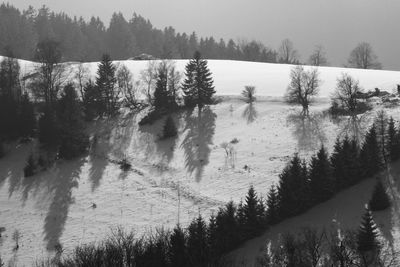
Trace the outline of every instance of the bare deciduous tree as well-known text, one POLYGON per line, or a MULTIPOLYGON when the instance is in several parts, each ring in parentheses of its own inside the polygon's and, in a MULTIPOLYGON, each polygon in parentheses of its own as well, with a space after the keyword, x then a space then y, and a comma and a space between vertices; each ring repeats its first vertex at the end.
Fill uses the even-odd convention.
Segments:
POLYGON ((117 78, 117 83, 120 90, 122 91, 124 98, 125 103, 132 109, 137 109, 143 107, 142 103, 138 100, 138 94, 139 82, 135 82, 133 78, 133 75, 127 67, 123 64, 119 66, 116 74, 117 78))
POLYGON ((302 229, 301 233, 303 241, 303 245, 306 253, 305 258, 306 256, 307 260, 312 267, 315 267, 320 266, 320 262, 323 255, 324 245, 326 236, 325 231, 319 231, 314 228, 306 227, 302 229))
POLYGON ((319 77, 318 69, 311 69, 308 71, 305 70, 303 66, 296 66, 291 70, 290 77, 291 81, 287 89, 286 101, 289 103, 302 105, 303 109, 303 114, 308 114, 308 109, 313 97, 317 95, 319 91, 320 82, 319 77))
POLYGON ((35 60, 39 62, 39 65, 35 68, 36 74, 32 75, 30 86, 38 98, 43 98, 46 104, 53 104, 57 99, 59 90, 61 89, 62 85, 66 82, 67 76, 65 72, 65 64, 60 63, 62 55, 60 46, 58 42, 51 40, 46 40, 38 43, 35 55, 35 60))
POLYGON ((362 93, 362 89, 359 84, 359 80, 356 80, 347 73, 343 73, 341 77, 337 81, 336 90, 333 97, 334 101, 337 101, 340 106, 351 114, 356 114, 359 105, 359 101, 358 96, 362 93))
POLYGON ((279 48, 278 51, 278 59, 280 63, 291 64, 298 64, 299 62, 299 56, 297 50, 294 49, 294 46, 290 39, 284 39, 281 43, 279 48))
POLYGON ((309 60, 309 64, 315 66, 326 66, 328 63, 326 56, 326 52, 323 46, 319 45, 317 45, 310 56, 309 60))
POLYGON ((371 45, 367 42, 363 42, 359 44, 351 51, 348 61, 351 67, 366 69, 381 69, 382 67, 380 63, 378 62, 377 57, 373 50, 371 45))
POLYGON ((149 61, 147 65, 146 69, 143 70, 140 75, 140 79, 143 87, 142 89, 142 93, 146 96, 147 100, 147 101, 151 106, 153 103, 153 95, 156 81, 157 77, 157 62, 155 61, 149 61))
POLYGON ((85 85, 89 82, 90 77, 89 68, 84 65, 85 64, 79 63, 75 71, 75 75, 74 75, 76 80, 77 86, 79 89, 82 101, 85 102, 84 98, 85 94, 84 93, 84 89, 85 85))

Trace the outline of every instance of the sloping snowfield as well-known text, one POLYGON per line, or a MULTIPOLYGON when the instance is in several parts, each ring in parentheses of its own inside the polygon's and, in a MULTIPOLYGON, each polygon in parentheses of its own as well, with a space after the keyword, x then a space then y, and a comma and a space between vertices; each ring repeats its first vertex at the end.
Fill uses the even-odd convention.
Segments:
MULTIPOLYGON (((375 113, 371 112, 356 121, 345 118, 339 123, 334 123, 320 113, 329 106, 328 100, 319 100, 311 109, 312 117, 305 119, 299 115, 299 109, 288 105, 277 99, 283 96, 289 81, 290 65, 210 60, 209 65, 214 77, 217 94, 225 96, 222 103, 204 109, 200 119, 196 113, 181 112, 173 115, 179 130, 178 138, 161 141, 158 136, 161 132, 163 119, 151 126, 139 127, 137 123, 143 114, 135 115, 123 112, 117 119, 98 121, 90 125, 90 134, 98 140, 87 156, 70 162, 60 161, 50 170, 25 179, 22 171, 27 156, 36 144, 35 143, 10 147, 10 151, 0 162, 0 226, 7 228, 0 240, 0 254, 7 262, 30 266, 35 259, 50 256, 59 243, 67 253, 76 245, 100 240, 110 233, 111 228, 119 225, 136 231, 139 235, 162 226, 169 228, 179 222, 185 225, 200 213, 207 217, 229 200, 239 201, 247 192, 249 185, 253 185, 259 194, 265 195, 272 184, 277 182, 278 175, 291 155, 296 151, 308 158, 322 143, 330 150, 338 134, 361 134, 371 121, 375 113), (252 105, 246 104, 237 97, 245 85, 254 85, 257 89, 258 101, 252 105), (134 169, 123 173, 115 162, 125 156, 131 161, 134 169), (16 229, 22 234, 19 251, 13 251, 14 243, 11 236, 16 229), (236 138, 239 142, 230 145, 228 153, 221 147, 222 143, 231 141, 236 138)), ((337 77, 346 72, 357 78, 365 89, 378 88, 392 92, 400 82, 400 72, 362 70, 324 67, 319 69, 322 83, 320 96, 328 98, 334 89, 337 77)), ((136 78, 149 62, 143 61, 124 61, 136 78)), ((245 252, 265 244, 267 236, 243 248, 245 252)), ((32 70, 32 62, 21 61, 22 71, 26 73, 32 70)), ((176 62, 178 70, 183 70, 187 60, 180 60, 176 62)), ((86 63, 94 76, 98 63, 86 63)), ((387 109, 388 113, 400 120, 397 109, 387 109)), ((365 197, 365 190, 358 190, 361 198, 365 197)), ((318 212, 314 211, 312 218, 319 217, 318 212)), ((398 227, 388 231, 399 232, 398 227)), ((360 218, 358 213, 351 218, 360 218)), ((328 204, 327 209, 334 205, 340 204, 328 204)), ((77 67, 71 62, 70 68, 77 67)), ((351 197, 358 198, 355 192, 351 197)))

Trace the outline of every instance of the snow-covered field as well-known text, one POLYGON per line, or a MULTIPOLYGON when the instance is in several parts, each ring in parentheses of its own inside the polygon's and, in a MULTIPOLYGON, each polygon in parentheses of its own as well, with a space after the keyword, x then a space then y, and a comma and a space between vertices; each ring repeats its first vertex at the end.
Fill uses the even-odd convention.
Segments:
MULTIPOLYGON (((260 194, 265 195, 272 184, 277 182, 278 175, 291 155, 295 152, 308 157, 322 143, 330 149, 338 133, 351 134, 354 129, 365 129, 372 119, 374 112, 368 114, 358 121, 345 119, 337 125, 319 113, 330 105, 327 100, 319 100, 311 109, 311 119, 304 119, 299 114, 299 109, 285 104, 277 98, 284 95, 289 79, 290 65, 210 60, 209 65, 214 77, 217 94, 225 96, 222 103, 205 109, 199 119, 195 113, 182 112, 174 115, 180 135, 175 139, 161 141, 158 136, 161 132, 162 121, 151 126, 139 127, 137 123, 142 114, 136 115, 124 113, 114 120, 95 122, 90 128, 92 134, 96 133, 98 141, 89 155, 73 161, 59 162, 50 170, 30 178, 23 178, 22 170, 26 159, 35 144, 19 145, 0 161, 0 226, 7 228, 0 240, 0 254, 5 260, 28 266, 36 259, 50 255, 58 243, 68 252, 76 245, 100 240, 110 233, 110 229, 120 225, 128 229, 134 228, 139 235, 158 226, 172 227, 178 222, 185 224, 200 213, 207 217, 229 200, 239 201, 247 192, 249 185, 253 185, 260 194), (245 84, 257 86, 258 101, 252 106, 235 97, 239 95, 245 84), (133 163, 134 171, 122 172, 115 162, 125 156, 133 163), (16 230, 21 231, 20 249, 13 252, 12 234, 16 230), (227 156, 221 144, 238 138, 238 143, 231 145, 231 152, 227 156)), ((334 89, 337 77, 346 71, 357 78, 365 89, 380 88, 391 92, 400 81, 400 72, 362 70, 320 67, 320 76, 323 81, 320 96, 328 97, 334 89)), ((121 61, 130 68, 136 77, 147 66, 145 61, 121 61)), ((22 71, 28 72, 32 67, 32 63, 22 60, 22 71)), ((87 63, 93 75, 96 70, 97 63, 87 63)), ((176 65, 182 71, 187 61, 179 60, 176 65)), ((398 110, 390 109, 389 113, 399 120, 398 110)), ((317 209, 311 217, 320 216, 317 209)), ((358 199, 357 194, 352 194, 353 199, 358 199)))

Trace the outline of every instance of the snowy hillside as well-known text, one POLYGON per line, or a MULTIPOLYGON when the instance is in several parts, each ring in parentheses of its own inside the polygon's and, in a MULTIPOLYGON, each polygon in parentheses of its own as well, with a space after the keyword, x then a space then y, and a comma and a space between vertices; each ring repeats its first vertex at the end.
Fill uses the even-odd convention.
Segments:
MULTIPOLYGON (((213 74, 215 87, 218 95, 238 95, 245 85, 252 85, 256 86, 258 95, 265 96, 279 97, 283 96, 289 83, 289 74, 294 65, 280 64, 222 60, 209 60, 209 67, 213 74)), ((359 80, 362 87, 367 90, 371 90, 378 88, 391 92, 395 89, 397 84, 400 84, 400 71, 383 71, 346 68, 328 67, 319 67, 320 77, 322 84, 319 97, 329 97, 336 85, 336 80, 343 73, 347 73, 359 80)), ((148 61, 137 61, 127 60, 125 61, 116 61, 115 64, 124 64, 133 72, 135 80, 139 78, 140 72, 146 68, 148 61)), ((33 63, 28 61, 20 60, 22 73, 28 73, 32 71, 33 63)), ((183 72, 188 60, 176 60, 177 70, 183 72)), ((90 69, 93 76, 95 76, 98 64, 97 62, 83 64, 90 69)), ((76 67, 76 63, 65 63, 68 65, 76 67)), ((73 76, 73 69, 70 69, 71 76, 73 76)))
MULTIPOLYGON (((179 133, 176 139, 160 140, 163 119, 150 126, 139 127, 138 122, 144 114, 130 114, 125 112, 115 119, 95 122, 89 126, 91 137, 97 136, 98 142, 88 155, 73 161, 60 161, 50 170, 24 179, 22 169, 34 143, 12 147, 7 156, 0 160, 0 226, 7 228, 0 243, 0 253, 6 260, 29 266, 37 258, 42 258, 53 253, 56 246, 60 244, 68 252, 76 245, 100 240, 110 232, 110 228, 120 225, 129 229, 134 228, 138 235, 159 226, 172 227, 179 222, 185 225, 200 212, 206 217, 230 200, 239 201, 247 192, 249 185, 254 185, 256 191, 265 196, 270 186, 278 181, 278 175, 293 152, 299 152, 301 156, 308 157, 323 143, 330 151, 338 134, 362 134, 375 115, 375 111, 371 111, 357 121, 346 119, 334 123, 320 113, 329 106, 329 101, 320 101, 311 107, 311 117, 306 121, 299 115, 300 109, 269 98, 284 96, 289 80, 290 65, 210 60, 209 65, 214 77, 217 95, 238 96, 245 85, 256 85, 258 100, 251 106, 235 97, 224 97, 222 103, 204 109, 201 121, 197 118, 195 113, 181 112, 174 114, 179 133), (133 165, 134 171, 123 172, 115 162, 126 156, 133 165), (15 229, 21 231, 20 250, 13 252, 12 234, 15 229), (234 140, 228 156, 220 144, 234 140), (362 133, 354 133, 355 129, 362 133)), ((337 77, 346 72, 357 78, 365 89, 379 88, 391 92, 400 82, 400 72, 333 68, 320 68, 320 77, 323 82, 320 96, 330 96, 335 86, 337 77)), ((123 61, 137 77, 146 66, 147 61, 123 61)), ((21 60, 21 71, 27 73, 32 70, 32 63, 21 60)), ((385 110, 396 119, 400 119, 397 108, 385 110)), ((94 76, 98 63, 85 63, 94 76)), ((183 72, 187 60, 179 60, 176 67, 183 72)))

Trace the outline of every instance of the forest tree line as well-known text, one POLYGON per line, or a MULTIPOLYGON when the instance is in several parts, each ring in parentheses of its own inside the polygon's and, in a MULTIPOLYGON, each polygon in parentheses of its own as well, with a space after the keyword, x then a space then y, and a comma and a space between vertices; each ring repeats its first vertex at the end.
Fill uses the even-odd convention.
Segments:
MULTIPOLYGON (((62 62, 71 61, 88 62, 97 61, 104 53, 109 54, 114 60, 124 60, 145 54, 152 58, 167 59, 190 59, 195 51, 200 51, 205 59, 222 59, 293 64, 307 64, 317 66, 324 66, 329 65, 326 51, 323 46, 316 44, 311 54, 301 60, 299 53, 290 39, 283 39, 278 48, 272 48, 256 40, 249 41, 241 39, 235 41, 231 39, 227 40, 210 37, 199 37, 195 32, 189 33, 179 33, 171 26, 160 29, 155 28, 150 21, 135 13, 127 20, 122 13, 113 13, 108 28, 99 17, 92 17, 88 20, 78 17, 52 11, 46 6, 36 9, 31 6, 21 11, 10 4, 2 3, 0 7, 0 55, 7 56, 11 54, 20 59, 34 60, 35 50, 38 43, 47 40, 52 40, 60 43, 63 56, 62 62)), ((365 42, 360 42, 351 52, 345 66, 368 69, 378 69, 382 67, 370 44, 365 42)))

